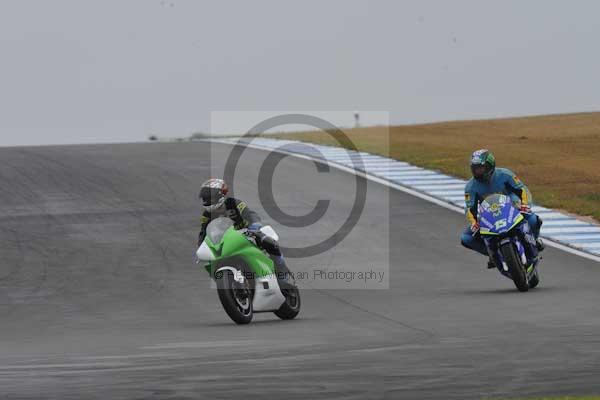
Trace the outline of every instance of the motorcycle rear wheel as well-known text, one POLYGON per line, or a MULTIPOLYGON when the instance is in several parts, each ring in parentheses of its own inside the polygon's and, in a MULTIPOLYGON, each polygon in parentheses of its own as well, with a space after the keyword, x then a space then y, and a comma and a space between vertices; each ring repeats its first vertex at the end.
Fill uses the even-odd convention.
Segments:
POLYGON ((529 288, 532 289, 538 286, 538 285, 540 281, 539 276, 539 272, 536 270, 534 274, 529 280, 529 288))
POLYGON ((278 317, 283 320, 287 320, 292 319, 296 317, 300 311, 301 302, 300 297, 299 289, 296 287, 290 287, 292 288, 282 289, 282 293, 285 297, 285 301, 278 310, 274 311, 274 314, 278 317))

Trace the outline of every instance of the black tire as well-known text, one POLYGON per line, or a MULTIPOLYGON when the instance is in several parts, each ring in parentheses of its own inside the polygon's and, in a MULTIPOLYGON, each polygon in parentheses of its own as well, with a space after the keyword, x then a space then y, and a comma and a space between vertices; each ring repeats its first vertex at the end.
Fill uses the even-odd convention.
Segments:
POLYGON ((283 320, 288 320, 293 319, 297 316, 300 311, 301 303, 299 289, 296 287, 286 289, 282 289, 282 293, 285 297, 285 301, 276 312, 274 310, 274 314, 283 320))
POLYGON ((526 277, 526 273, 521 261, 516 252, 512 242, 503 244, 500 248, 500 250, 506 263, 508 267, 509 272, 517 289, 522 292, 525 292, 529 290, 529 285, 526 277))
POLYGON ((215 273, 215 279, 219 298, 222 305, 228 316, 237 324, 248 324, 253 319, 252 298, 252 292, 250 288, 248 280, 244 280, 243 287, 235 281, 232 271, 228 270, 223 270, 215 273))
POLYGON ((529 288, 532 289, 538 286, 539 282, 540 282, 538 270, 537 272, 537 268, 534 274, 533 274, 529 280, 529 288))

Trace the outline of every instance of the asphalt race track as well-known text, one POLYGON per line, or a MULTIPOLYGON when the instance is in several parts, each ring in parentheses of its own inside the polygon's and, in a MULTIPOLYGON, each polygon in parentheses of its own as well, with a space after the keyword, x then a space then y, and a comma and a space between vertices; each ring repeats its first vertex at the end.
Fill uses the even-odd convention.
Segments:
MULTIPOLYGON (((389 290, 302 290, 303 310, 296 321, 280 321, 271 314, 257 315, 250 326, 235 326, 224 313, 204 269, 192 262, 201 209, 196 197, 199 184, 223 167, 230 146, 199 143, 134 144, 11 148, 0 148, 0 399, 143 399, 318 398, 467 399, 519 397, 552 394, 600 394, 600 264, 549 248, 542 263, 540 288, 519 294, 510 281, 485 268, 485 259, 462 248, 457 240, 464 223, 460 215, 372 182, 368 184, 367 206, 352 233, 331 252, 308 259, 287 260, 294 271, 374 265, 389 265, 389 290)), ((331 199, 329 210, 315 226, 303 228, 276 227, 286 247, 311 241, 346 218, 354 198, 354 175, 335 170, 319 174, 310 161, 287 158, 276 167, 276 199, 281 208, 299 215, 310 211, 319 197, 331 199)), ((268 220, 257 196, 255 175, 267 153, 248 149, 236 178, 236 193, 268 220)))

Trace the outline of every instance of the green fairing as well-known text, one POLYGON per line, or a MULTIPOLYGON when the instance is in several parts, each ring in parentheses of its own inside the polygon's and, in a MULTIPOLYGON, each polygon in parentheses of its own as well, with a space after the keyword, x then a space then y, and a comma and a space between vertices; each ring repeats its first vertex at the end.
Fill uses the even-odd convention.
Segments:
POLYGON ((222 261, 232 257, 239 257, 243 259, 248 266, 255 277, 261 277, 270 275, 275 273, 274 264, 270 257, 263 251, 254 245, 245 235, 234 229, 234 227, 229 227, 225 233, 220 243, 215 244, 207 237, 205 241, 215 257, 214 260, 205 265, 207 272, 214 277, 215 267, 222 261))

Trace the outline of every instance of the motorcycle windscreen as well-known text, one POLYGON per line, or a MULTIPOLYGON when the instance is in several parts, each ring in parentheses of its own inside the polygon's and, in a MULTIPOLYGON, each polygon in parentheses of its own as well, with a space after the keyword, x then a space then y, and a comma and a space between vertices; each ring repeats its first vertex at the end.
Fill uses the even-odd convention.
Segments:
POLYGON ((502 194, 493 194, 485 198, 479 206, 478 218, 480 225, 480 231, 482 235, 499 235, 507 232, 520 222, 523 218, 518 209, 514 207, 509 196, 502 194))
POLYGON ((215 245, 219 244, 222 240, 225 233, 233 224, 232 220, 230 218, 220 217, 211 221, 207 227, 206 234, 211 243, 215 245))

